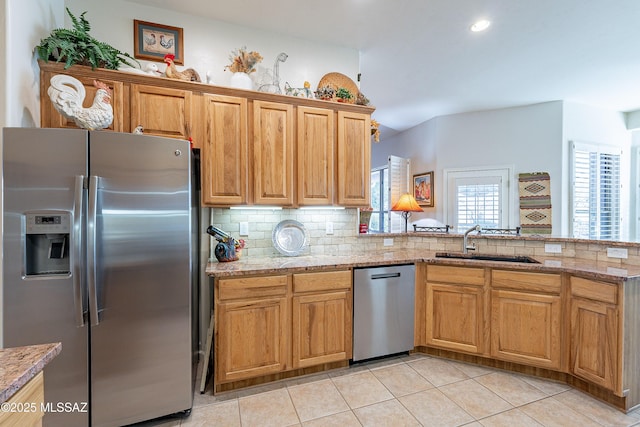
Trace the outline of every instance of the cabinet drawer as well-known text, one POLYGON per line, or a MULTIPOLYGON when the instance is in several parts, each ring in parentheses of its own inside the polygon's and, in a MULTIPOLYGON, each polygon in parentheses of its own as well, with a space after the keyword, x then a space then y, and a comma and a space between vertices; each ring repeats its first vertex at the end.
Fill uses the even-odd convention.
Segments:
POLYGON ((351 288, 352 278, 352 273, 349 269, 344 271, 336 271, 326 272, 308 273, 294 274, 293 279, 293 288, 295 293, 305 292, 338 290, 351 288))
POLYGON ((561 276, 557 274, 537 273, 517 271, 493 270, 492 275, 492 287, 520 290, 534 291, 548 293, 559 294, 561 289, 561 276))
POLYGON ((600 301, 612 304, 617 304, 617 284, 602 282, 576 277, 571 277, 571 296, 580 297, 600 301))
POLYGON ((286 295, 287 291, 288 276, 284 275, 279 275, 275 276, 253 277, 242 278, 218 279, 219 301, 227 300, 247 298, 267 297, 276 296, 282 296, 286 295))
POLYGON ((464 284, 480 286, 484 286, 484 269, 482 268, 456 267, 446 266, 427 266, 427 282, 437 282, 459 284, 464 284))

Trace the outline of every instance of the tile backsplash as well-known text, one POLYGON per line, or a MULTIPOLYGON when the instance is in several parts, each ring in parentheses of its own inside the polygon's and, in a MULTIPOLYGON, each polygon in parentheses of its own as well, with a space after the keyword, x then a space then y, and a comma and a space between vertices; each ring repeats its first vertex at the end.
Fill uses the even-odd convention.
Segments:
MULTIPOLYGON (((358 234, 358 210, 354 208, 344 209, 243 209, 211 208, 210 213, 211 217, 202 220, 229 233, 235 238, 243 238, 247 244, 242 256, 258 257, 279 256, 280 254, 274 247, 272 241, 272 232, 280 221, 288 219, 297 220, 303 224, 309 233, 309 246, 302 255, 328 255, 357 254, 372 251, 400 251, 408 249, 435 251, 461 251, 462 235, 455 233, 440 235, 416 233, 407 233, 362 235, 358 234), (240 222, 248 222, 249 236, 240 236, 240 222), (327 222, 332 222, 333 234, 327 234, 327 222)), ((470 239, 477 244, 476 253, 493 254, 537 256, 586 259, 611 263, 640 265, 640 245, 636 243, 626 243, 555 238, 512 237, 507 238, 474 236, 470 239), (608 250, 612 246, 626 249, 627 258, 623 259, 608 256, 608 250), (545 245, 550 242, 559 248, 560 253, 549 253, 545 245)), ((210 255, 217 243, 214 238, 210 238, 210 255)))
MULTIPOLYGON (((243 252, 243 256, 259 257, 280 255, 273 245, 272 240, 272 232, 279 222, 288 219, 297 220, 305 226, 309 235, 309 246, 304 254, 309 255, 336 255, 342 253, 353 253, 360 250, 357 238, 358 234, 358 209, 284 209, 280 210, 272 209, 242 209, 212 208, 209 223, 229 233, 236 239, 241 238, 245 240, 246 246, 243 252), (249 222, 249 236, 240 236, 240 222, 249 222), (333 234, 327 234, 327 222, 332 222, 333 234)), ((211 244, 213 248, 217 242, 212 238, 211 244)))

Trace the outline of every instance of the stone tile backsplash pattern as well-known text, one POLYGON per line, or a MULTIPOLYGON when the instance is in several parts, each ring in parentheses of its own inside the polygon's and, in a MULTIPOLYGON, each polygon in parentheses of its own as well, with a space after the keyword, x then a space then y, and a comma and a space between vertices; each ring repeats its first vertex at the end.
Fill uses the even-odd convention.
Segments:
MULTIPOLYGON (((454 233, 440 236, 432 234, 424 235, 420 233, 380 234, 359 235, 358 230, 358 209, 292 209, 272 210, 211 208, 211 224, 222 229, 237 238, 243 238, 248 243, 241 256, 262 257, 281 256, 272 245, 272 231, 279 222, 286 219, 296 220, 304 224, 309 234, 309 246, 303 255, 327 255, 360 254, 372 251, 399 251, 410 249, 460 252, 462 244, 462 235, 454 233), (249 222, 249 236, 239 236, 239 222, 249 222), (333 222, 333 234, 326 234, 326 222, 333 222), (384 239, 393 239, 393 246, 384 246, 384 239)), ((508 237, 501 238, 494 236, 488 238, 472 236, 469 241, 476 242, 476 253, 489 254, 539 256, 565 258, 576 258, 620 264, 640 265, 640 245, 633 243, 578 241, 570 239, 552 238, 543 239, 508 237), (607 247, 627 248, 628 252, 628 259, 608 258, 607 247), (550 241, 559 244, 563 250, 561 254, 545 253, 545 243, 550 241)), ((216 243, 215 239, 211 238, 211 254, 216 243)))

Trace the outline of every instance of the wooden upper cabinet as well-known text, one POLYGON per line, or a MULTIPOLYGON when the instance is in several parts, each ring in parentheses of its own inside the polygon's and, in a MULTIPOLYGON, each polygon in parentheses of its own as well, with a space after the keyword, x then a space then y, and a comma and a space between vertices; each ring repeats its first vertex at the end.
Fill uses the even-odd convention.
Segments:
POLYGON ((297 177, 297 200, 299 205, 331 205, 333 201, 333 163, 335 147, 334 113, 332 110, 309 107, 297 107, 297 158, 298 162, 297 177))
POLYGON ((191 114, 192 104, 192 92, 187 90, 171 89, 159 86, 132 84, 130 90, 131 103, 130 126, 131 131, 142 124, 145 134, 174 138, 188 139, 191 135, 192 118, 191 114))
MULTIPOLYGON (((44 79, 41 85, 41 119, 42 127, 65 128, 77 129, 78 127, 73 121, 66 118, 56 111, 49 97, 47 92, 50 85, 49 81, 53 75, 60 74, 66 74, 71 76, 71 74, 61 73, 43 72, 40 77, 44 79)), ((124 94, 123 83, 115 80, 99 79, 111 89, 111 104, 113 109, 114 119, 110 126, 105 129, 120 132, 125 131, 124 119, 125 115, 124 110, 124 94)), ((93 84, 95 77, 77 76, 72 76, 83 84, 86 93, 83 102, 83 107, 87 108, 91 107, 97 89, 93 84)))
POLYGON ((288 206, 293 205, 294 138, 293 131, 293 106, 288 104, 260 101, 253 101, 253 161, 254 203, 260 205, 271 205, 288 206))
POLYGON ((218 95, 205 95, 206 134, 203 142, 202 165, 203 203, 213 205, 235 205, 247 203, 248 168, 247 170, 248 154, 247 102, 246 98, 218 95))
POLYGON ((343 111, 338 111, 337 138, 337 204, 344 206, 370 206, 370 194, 371 132, 370 115, 343 111))
POLYGON ((86 88, 85 107, 91 106, 95 92, 93 80, 100 80, 112 88, 113 123, 107 130, 130 133, 139 125, 143 126, 145 134, 187 140, 192 137, 193 148, 203 150, 201 174, 203 190, 202 202, 207 206, 267 205, 292 207, 330 205, 353 207, 370 206, 371 115, 373 107, 330 102, 263 92, 240 90, 232 88, 132 73, 74 65, 66 71, 63 64, 40 62, 40 89, 41 127, 78 128, 74 123, 63 118, 54 108, 47 94, 50 78, 56 74, 67 74, 81 81, 86 88))

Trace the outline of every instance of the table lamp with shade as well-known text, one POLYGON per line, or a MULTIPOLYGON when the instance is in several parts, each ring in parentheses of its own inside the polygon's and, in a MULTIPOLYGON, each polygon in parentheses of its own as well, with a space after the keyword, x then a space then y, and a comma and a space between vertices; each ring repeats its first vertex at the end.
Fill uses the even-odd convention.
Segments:
POLYGON ((402 216, 405 220, 404 232, 407 233, 407 226, 408 218, 411 212, 422 212, 424 211, 418 204, 413 195, 409 193, 404 193, 399 199, 396 203, 392 206, 391 211, 401 212, 402 216))

